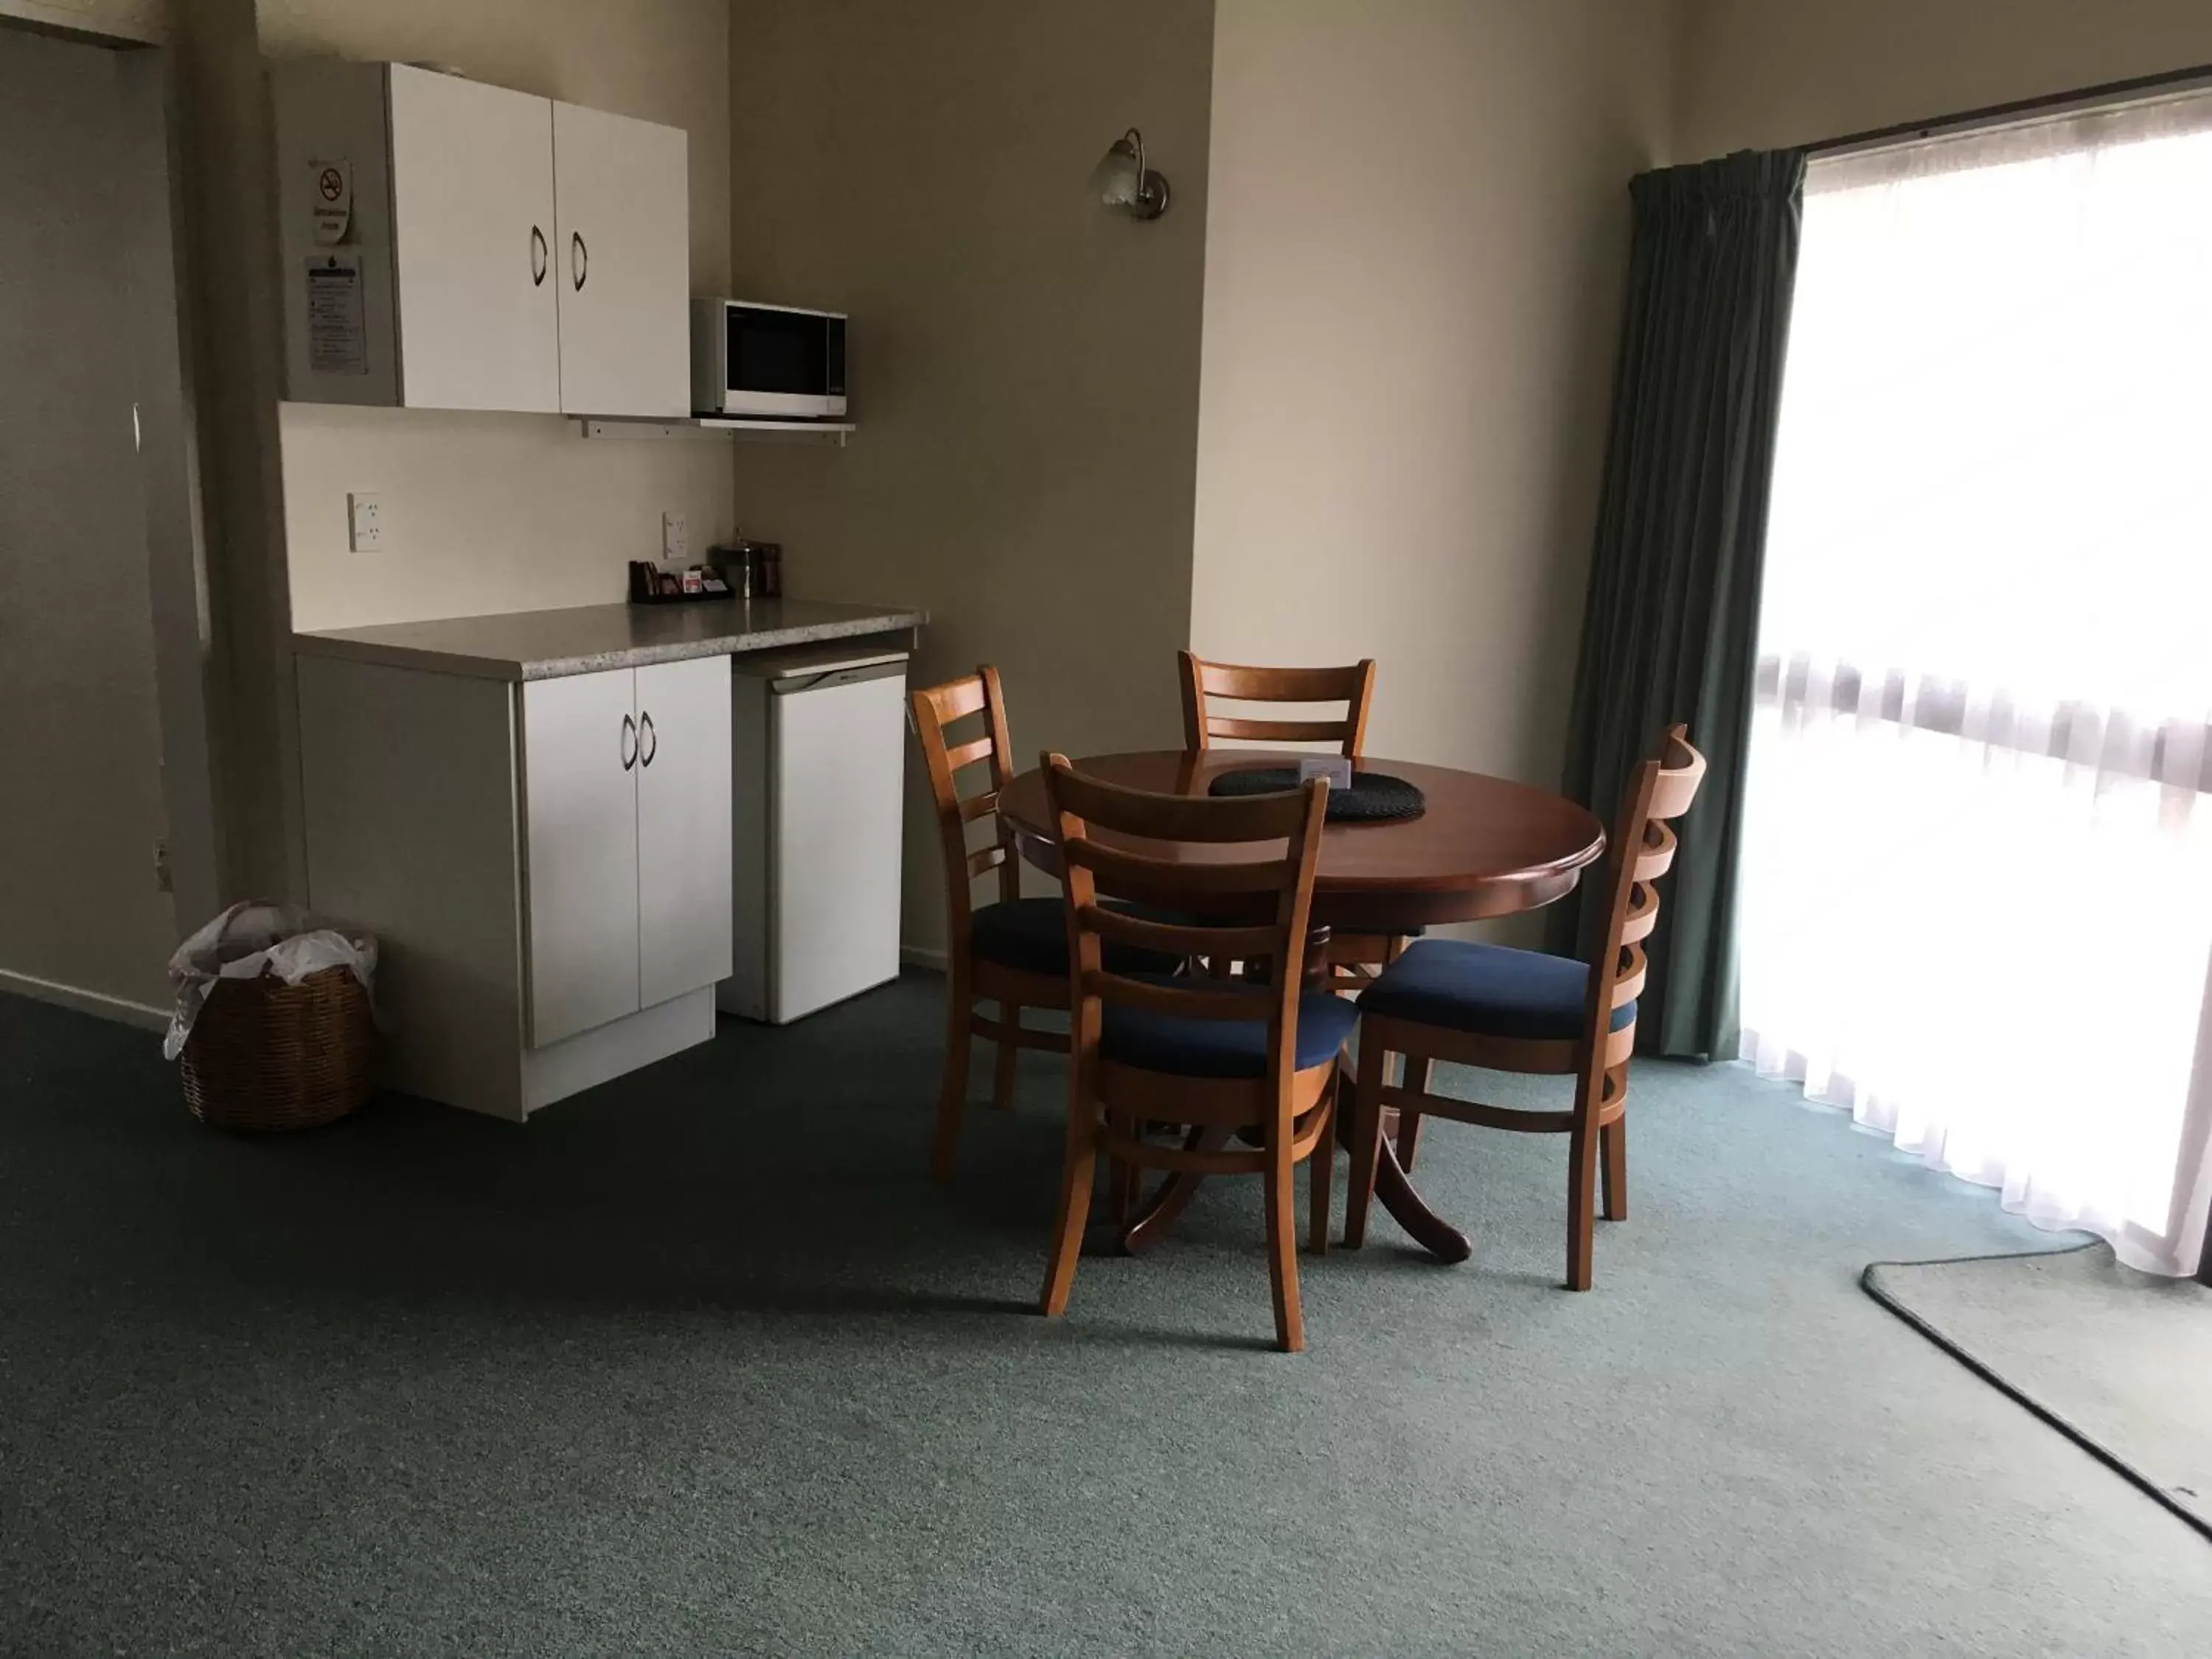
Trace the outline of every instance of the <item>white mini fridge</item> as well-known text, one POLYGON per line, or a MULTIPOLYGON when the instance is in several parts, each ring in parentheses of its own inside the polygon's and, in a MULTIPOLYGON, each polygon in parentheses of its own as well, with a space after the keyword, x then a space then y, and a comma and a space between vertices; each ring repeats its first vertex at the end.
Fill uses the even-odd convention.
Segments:
POLYGON ((896 978, 899 971, 906 653, 894 650, 830 647, 758 660, 732 658, 733 834, 733 976, 718 987, 717 1004, 726 1012, 777 1024, 789 1022, 896 978))

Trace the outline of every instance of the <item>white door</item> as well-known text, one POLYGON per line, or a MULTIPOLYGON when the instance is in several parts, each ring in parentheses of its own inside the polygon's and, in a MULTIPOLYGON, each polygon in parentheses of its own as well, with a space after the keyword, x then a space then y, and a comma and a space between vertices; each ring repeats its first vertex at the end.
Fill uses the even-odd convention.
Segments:
POLYGON ((556 102, 553 115, 561 370, 560 407, 569 413, 680 416, 690 412, 687 134, 683 130, 556 102))
POLYGON ((727 657, 716 656, 641 667, 635 672, 641 750, 636 775, 637 883, 641 1004, 647 1007, 729 977, 732 972, 731 669, 727 657))
POLYGON ((540 1047, 638 1011, 640 1002, 635 674, 627 669, 530 682, 522 688, 525 848, 531 1046, 540 1047))
POLYGON ((828 676, 816 689, 790 690, 771 699, 775 969, 769 1018, 786 1022, 895 977, 899 970, 904 692, 902 672, 864 670, 828 676))
POLYGON ((389 68, 390 136, 399 317, 401 398, 407 406, 533 411, 560 410, 558 315, 550 100, 396 64, 389 68))

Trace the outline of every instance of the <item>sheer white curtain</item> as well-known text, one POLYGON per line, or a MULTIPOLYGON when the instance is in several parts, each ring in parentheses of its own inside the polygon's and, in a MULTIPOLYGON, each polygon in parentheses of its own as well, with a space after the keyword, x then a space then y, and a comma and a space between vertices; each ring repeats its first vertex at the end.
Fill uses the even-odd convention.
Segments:
POLYGON ((2046 1226, 2092 1229, 2137 1267, 2193 1273, 2212 1190, 2212 99, 1813 164, 1784 399, 1762 607, 1759 690, 1749 767, 1741 937, 1744 1056, 1948 1171, 2002 1189, 2004 1205, 2046 1226))

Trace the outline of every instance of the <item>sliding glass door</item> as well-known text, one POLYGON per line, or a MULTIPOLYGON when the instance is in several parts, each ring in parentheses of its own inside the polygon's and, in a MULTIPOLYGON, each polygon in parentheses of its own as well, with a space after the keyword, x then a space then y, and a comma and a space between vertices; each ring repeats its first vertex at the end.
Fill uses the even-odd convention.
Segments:
POLYGON ((2197 99, 1813 164, 1784 402, 1763 602, 1742 896, 1744 1055, 1952 1173, 2002 1189, 2004 1204, 2045 1224, 2100 1231, 2136 1266, 2191 1273, 2202 1245, 2212 1109, 2212 100, 2197 99))

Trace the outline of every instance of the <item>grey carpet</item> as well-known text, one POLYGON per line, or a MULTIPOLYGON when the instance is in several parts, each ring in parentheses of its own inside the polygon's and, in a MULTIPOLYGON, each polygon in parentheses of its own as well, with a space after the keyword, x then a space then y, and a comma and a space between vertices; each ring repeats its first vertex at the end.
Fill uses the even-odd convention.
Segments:
POLYGON ((1989 1201, 1740 1070, 1638 1065, 1632 1098, 1633 1218, 1600 1232, 1594 1292, 1562 1291, 1563 1149, 1549 1139, 1431 1126, 1418 1178, 1475 1237, 1474 1261, 1443 1269, 1412 1255, 1387 1224, 1366 1250, 1306 1264, 1308 1353, 1273 1354, 1254 1184, 1214 1182, 1155 1255, 1085 1260, 1064 1321, 1031 1316, 1061 1138, 1058 1064, 1028 1055, 1015 1111, 977 1110, 949 1188, 922 1179, 942 987, 921 976, 783 1032, 727 1024, 716 1042, 513 1127, 393 1099, 334 1129, 283 1140, 226 1140, 191 1123, 151 1037, 0 997, 0 1650, 13 1654, 2201 1654, 2212 1624, 2212 1552, 2177 1518, 1984 1385, 1857 1291, 1862 1263, 2028 1248, 2045 1239, 1989 1201))
POLYGON ((1862 1279, 1870 1293, 1997 1387, 2107 1462, 2212 1538, 2212 1287, 2137 1273, 2118 1262, 2109 1245, 2096 1243, 2057 1252, 1917 1262, 1875 1262, 1862 1279))

